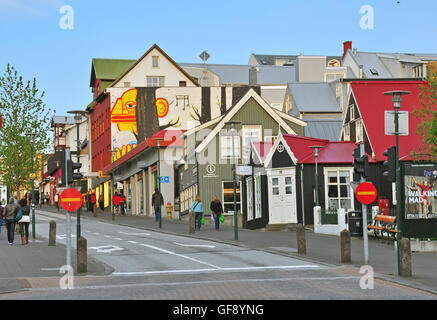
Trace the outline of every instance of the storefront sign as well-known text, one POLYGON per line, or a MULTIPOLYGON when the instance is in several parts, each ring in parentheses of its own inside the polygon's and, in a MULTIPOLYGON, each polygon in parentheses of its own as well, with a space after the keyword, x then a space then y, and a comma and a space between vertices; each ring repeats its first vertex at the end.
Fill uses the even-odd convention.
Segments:
POLYGON ((160 179, 161 183, 169 183, 169 176, 161 176, 160 179))
POLYGON ((237 175, 244 175, 242 176, 248 175, 252 175, 252 166, 237 166, 237 175))
POLYGON ((205 170, 206 172, 206 174, 202 176, 206 178, 213 177, 215 178, 219 176, 216 175, 216 166, 214 164, 211 164, 207 165, 205 170))

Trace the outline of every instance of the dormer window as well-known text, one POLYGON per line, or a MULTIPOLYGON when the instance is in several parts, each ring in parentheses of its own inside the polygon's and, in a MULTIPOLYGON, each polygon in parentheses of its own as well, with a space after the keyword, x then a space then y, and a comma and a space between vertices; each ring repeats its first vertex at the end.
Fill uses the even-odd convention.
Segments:
POLYGON ((373 74, 371 75, 379 75, 378 71, 376 69, 372 68, 371 70, 370 68, 370 72, 373 74))
POLYGON ((159 61, 158 63, 159 57, 160 56, 152 56, 152 67, 154 68, 158 68, 159 66, 159 61))

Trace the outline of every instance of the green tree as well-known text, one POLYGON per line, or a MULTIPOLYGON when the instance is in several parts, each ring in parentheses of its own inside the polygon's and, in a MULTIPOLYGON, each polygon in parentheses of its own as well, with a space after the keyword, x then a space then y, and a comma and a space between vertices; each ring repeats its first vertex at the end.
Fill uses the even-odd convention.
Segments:
POLYGON ((417 149, 412 152, 412 156, 417 159, 422 159, 428 157, 434 161, 437 157, 437 72, 429 70, 426 85, 420 85, 420 92, 419 96, 420 106, 418 107, 415 106, 413 112, 413 116, 422 120, 417 127, 416 133, 420 136, 422 143, 417 149))
POLYGON ((2 126, 0 130, 0 183, 7 186, 11 193, 18 192, 23 189, 30 190, 31 180, 30 176, 32 171, 31 160, 31 145, 33 149, 34 159, 34 172, 37 172, 37 168, 41 168, 41 158, 35 155, 44 153, 50 145, 51 134, 51 118, 52 114, 51 110, 46 107, 43 101, 44 93, 39 91, 37 87, 35 78, 31 81, 24 82, 23 77, 18 75, 18 73, 13 67, 8 64, 4 73, 0 78, 0 113, 2 117, 2 126), (27 133, 34 133, 34 138, 32 144, 27 133))

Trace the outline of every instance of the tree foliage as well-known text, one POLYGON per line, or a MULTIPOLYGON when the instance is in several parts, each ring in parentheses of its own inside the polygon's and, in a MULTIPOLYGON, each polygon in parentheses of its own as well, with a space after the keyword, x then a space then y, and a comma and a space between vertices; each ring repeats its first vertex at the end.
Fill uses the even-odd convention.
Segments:
POLYGON ((17 192, 24 188, 29 190, 31 184, 30 175, 32 172, 32 165, 31 148, 33 149, 34 161, 34 172, 41 167, 41 161, 43 157, 37 157, 45 152, 49 146, 52 134, 50 126, 52 113, 50 109, 46 107, 43 101, 44 93, 37 88, 35 77, 32 81, 25 82, 15 69, 8 64, 4 73, 0 78, 0 113, 2 117, 2 126, 0 130, 0 183, 7 186, 11 192, 17 192), (33 143, 27 134, 34 133, 33 143))
POLYGON ((437 157, 437 71, 430 67, 428 70, 427 85, 420 85, 420 93, 419 95, 420 107, 414 107, 413 116, 422 120, 422 121, 417 127, 416 133, 420 136, 422 143, 417 149, 413 151, 413 156, 417 159, 429 158, 434 161, 437 157))

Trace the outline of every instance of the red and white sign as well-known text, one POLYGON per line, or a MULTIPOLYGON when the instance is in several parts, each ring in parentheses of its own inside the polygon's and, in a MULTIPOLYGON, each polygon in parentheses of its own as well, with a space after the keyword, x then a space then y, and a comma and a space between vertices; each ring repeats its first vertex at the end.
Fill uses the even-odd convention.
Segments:
POLYGON ((377 191, 375 187, 372 183, 368 182, 364 182, 360 184, 359 184, 355 191, 355 194, 358 201, 363 204, 370 204, 376 200, 377 195, 377 191))
POLYGON ((62 208, 70 212, 78 210, 82 205, 83 203, 83 197, 81 193, 77 190, 73 188, 70 188, 65 190, 60 194, 59 199, 59 203, 62 208))

